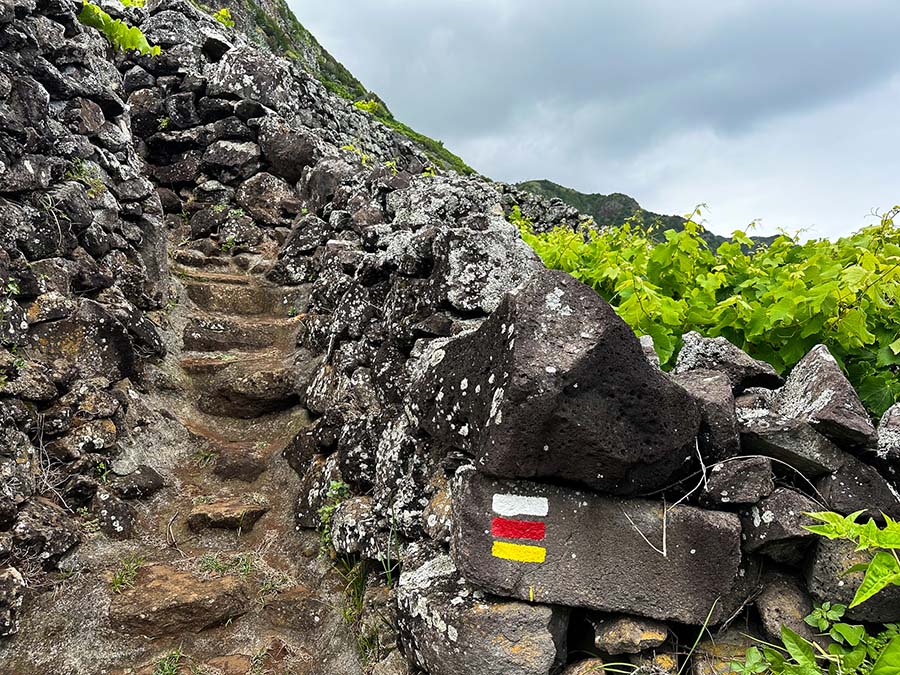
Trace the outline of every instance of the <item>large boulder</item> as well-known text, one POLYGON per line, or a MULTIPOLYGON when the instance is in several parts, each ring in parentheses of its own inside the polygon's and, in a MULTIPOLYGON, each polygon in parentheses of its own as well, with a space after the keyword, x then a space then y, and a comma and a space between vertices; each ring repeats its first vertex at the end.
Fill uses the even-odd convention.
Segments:
POLYGON ((867 516, 878 517, 883 513, 894 518, 900 517, 900 496, 895 488, 888 483, 875 469, 849 455, 844 464, 831 475, 822 478, 815 484, 830 510, 846 515, 859 511, 865 511, 867 516))
MULTIPOLYGON (((453 489, 453 549, 459 570, 468 580, 488 592, 509 597, 696 624, 702 624, 719 597, 729 595, 739 576, 741 526, 737 515, 681 506, 667 511, 663 504, 646 500, 618 500, 565 488, 521 481, 494 481, 472 470, 461 469, 453 489)), ((719 602, 711 620, 715 623, 728 610, 719 602)))
POLYGON ((423 357, 426 367, 416 375, 418 382, 412 408, 425 430, 454 446, 473 449, 480 471, 509 478, 542 478, 578 482, 601 491, 627 495, 662 487, 687 466, 694 451, 700 418, 691 396, 648 363, 633 332, 594 291, 563 273, 547 271, 538 275, 522 288, 507 295, 489 319, 475 332, 446 342, 423 357))
POLYGON ((398 620, 406 656, 416 665, 432 675, 457 675, 461 673, 477 673, 481 675, 548 675, 564 662, 566 654, 567 613, 564 609, 512 601, 501 601, 485 598, 462 580, 450 557, 439 555, 411 569, 404 568, 397 588, 398 620))
POLYGON ((788 488, 778 488, 769 496, 750 508, 743 518, 743 529, 744 547, 748 552, 764 554, 779 562, 790 564, 799 564, 802 560, 806 550, 815 537, 803 526, 814 524, 812 520, 803 514, 821 510, 818 504, 799 492, 788 488))
POLYGON ((855 446, 875 445, 877 438, 875 428, 857 394, 826 346, 818 344, 792 370, 774 405, 775 412, 785 417, 808 422, 820 432, 840 445, 855 446))

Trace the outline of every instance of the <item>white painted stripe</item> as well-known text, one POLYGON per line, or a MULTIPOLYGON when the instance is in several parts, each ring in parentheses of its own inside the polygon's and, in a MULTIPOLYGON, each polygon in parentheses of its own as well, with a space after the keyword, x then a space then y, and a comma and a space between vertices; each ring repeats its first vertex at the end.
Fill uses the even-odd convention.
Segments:
POLYGON ((508 494, 493 494, 492 507, 494 512, 502 516, 512 516, 523 515, 543 517, 547 516, 549 508, 547 499, 543 497, 536 497, 508 494))

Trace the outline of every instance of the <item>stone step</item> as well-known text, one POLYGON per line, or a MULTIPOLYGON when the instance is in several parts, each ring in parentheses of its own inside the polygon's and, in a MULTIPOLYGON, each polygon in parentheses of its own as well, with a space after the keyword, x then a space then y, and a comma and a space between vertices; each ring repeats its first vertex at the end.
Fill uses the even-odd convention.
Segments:
POLYGON ((185 287, 189 298, 202 310, 216 314, 247 316, 264 316, 285 318, 295 316, 303 312, 306 308, 308 292, 304 289, 269 286, 250 282, 251 278, 244 278, 240 275, 215 275, 216 279, 210 278, 203 280, 186 280, 185 287))
POLYGON ((183 350, 194 352, 205 352, 235 350, 242 351, 281 347, 288 350, 294 347, 301 320, 300 316, 277 319, 226 317, 207 315, 190 317, 183 331, 183 350))
POLYGON ((230 258, 208 255, 200 251, 192 249, 178 249, 172 253, 172 259, 179 265, 190 268, 213 269, 223 269, 231 267, 230 258))
POLYGON ((195 404, 202 412, 216 416, 249 419, 296 405, 298 397, 294 389, 294 376, 290 361, 278 349, 253 352, 205 352, 184 354, 178 364, 191 376, 196 396, 195 404))

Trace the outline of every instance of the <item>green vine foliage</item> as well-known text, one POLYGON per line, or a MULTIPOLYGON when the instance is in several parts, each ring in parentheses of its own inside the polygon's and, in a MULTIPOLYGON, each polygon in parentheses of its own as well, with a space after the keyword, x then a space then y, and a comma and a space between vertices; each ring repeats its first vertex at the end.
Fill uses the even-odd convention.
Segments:
MULTIPOLYGON (((888 624, 879 632, 872 634, 867 626, 842 621, 847 606, 825 602, 804 620, 819 632, 816 641, 806 639, 786 626, 782 626, 781 645, 762 643, 749 649, 744 660, 730 663, 732 671, 744 675, 897 675, 900 671, 900 624, 888 624)), ((866 523, 857 523, 862 511, 846 516, 832 512, 808 513, 818 524, 803 527, 825 538, 849 541, 859 550, 874 551, 870 562, 852 567, 844 573, 864 571, 865 575, 849 607, 854 607, 866 601, 890 585, 900 585, 900 559, 897 554, 900 544, 900 524, 885 515, 883 527, 870 518, 866 523)))
POLYGON ((900 557, 897 552, 900 548, 900 524, 886 515, 882 515, 885 525, 880 527, 871 517, 865 524, 856 522, 865 511, 859 511, 846 516, 831 512, 823 512, 806 514, 821 523, 804 527, 811 532, 830 539, 840 539, 853 543, 858 551, 875 551, 871 561, 852 568, 846 572, 865 571, 865 576, 850 605, 852 608, 866 601, 889 585, 900 586, 900 557))
POLYGON ((123 51, 136 51, 143 55, 158 56, 161 52, 160 47, 150 45, 142 31, 138 27, 130 26, 122 20, 113 18, 96 5, 85 0, 78 18, 81 23, 98 30, 108 39, 115 49, 123 51))
POLYGON ((560 228, 548 233, 533 233, 530 223, 516 206, 509 217, 548 267, 565 271, 597 290, 639 335, 651 335, 664 367, 672 367, 684 333, 695 331, 709 337, 721 336, 784 373, 818 343, 824 343, 839 361, 870 411, 878 416, 900 397, 900 231, 894 225, 900 206, 883 215, 880 222, 836 241, 814 240, 802 244, 795 238, 784 234, 767 246, 758 245, 744 232, 738 231, 714 253, 700 236, 701 228, 690 218, 681 232, 667 230, 661 243, 653 240, 653 229, 636 222, 598 232, 560 228))

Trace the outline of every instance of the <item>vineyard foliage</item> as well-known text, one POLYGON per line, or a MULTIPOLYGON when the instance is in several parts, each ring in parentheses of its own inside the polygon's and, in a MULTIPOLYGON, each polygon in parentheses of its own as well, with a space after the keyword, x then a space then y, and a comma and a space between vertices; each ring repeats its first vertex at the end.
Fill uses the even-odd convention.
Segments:
MULTIPOLYGON (((116 49, 123 51, 136 51, 142 55, 158 56, 161 52, 160 47, 150 45, 142 31, 135 26, 131 26, 119 19, 114 19, 98 6, 85 0, 78 18, 82 24, 96 29, 101 32, 116 49)), ((128 6, 142 6, 143 3, 131 2, 128 6)))
POLYGON ((900 206, 882 215, 880 222, 836 241, 814 240, 803 243, 785 233, 768 245, 758 245, 744 232, 738 231, 714 253, 700 236, 701 228, 695 222, 699 208, 680 231, 665 230, 663 242, 654 241, 654 231, 635 223, 599 231, 588 229, 581 233, 563 227, 547 233, 534 233, 529 222, 515 206, 510 217, 549 268, 563 270, 598 291, 639 335, 651 335, 664 367, 672 367, 684 334, 693 330, 709 337, 723 336, 755 357, 768 362, 784 374, 815 345, 823 342, 842 365, 869 410, 878 416, 900 397, 900 231, 894 225, 900 206))

